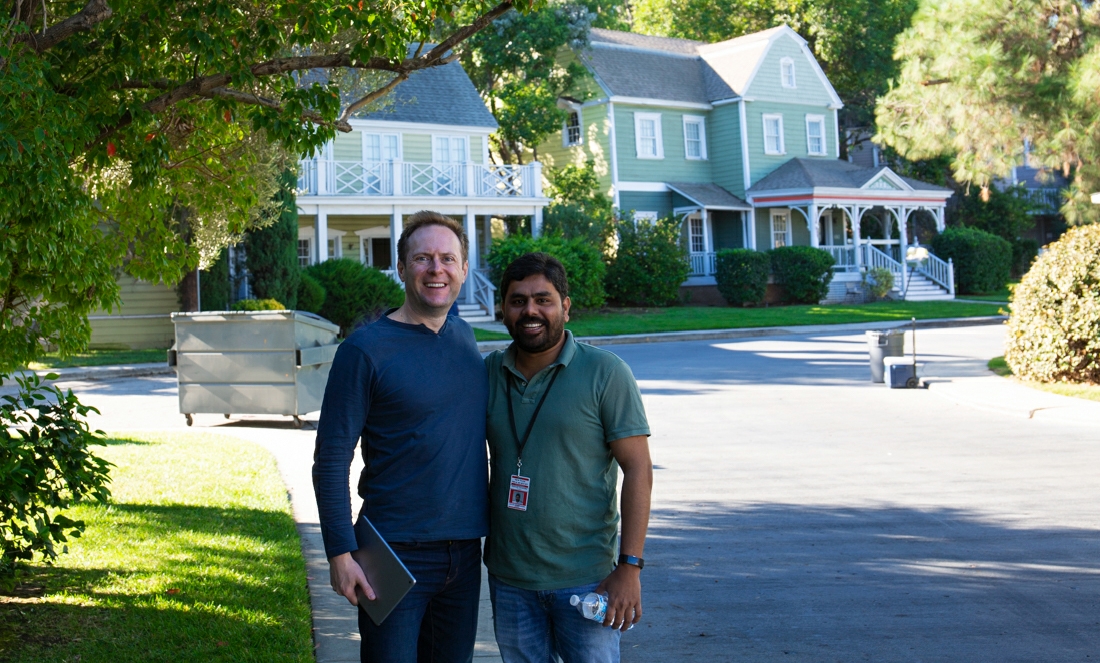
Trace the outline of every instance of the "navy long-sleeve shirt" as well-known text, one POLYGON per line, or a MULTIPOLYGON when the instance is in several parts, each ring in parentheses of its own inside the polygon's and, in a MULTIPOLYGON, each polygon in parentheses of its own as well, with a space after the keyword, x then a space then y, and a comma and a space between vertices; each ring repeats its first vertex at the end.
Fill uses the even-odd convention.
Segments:
POLYGON ((358 484, 358 493, 364 499, 363 512, 387 541, 408 542, 473 539, 488 533, 488 478, 485 428, 488 385, 486 370, 470 326, 458 317, 448 317, 438 334, 424 326, 404 324, 384 317, 352 334, 341 345, 334 358, 322 405, 314 456, 313 479, 326 555, 331 557, 357 549, 350 506, 349 473, 357 441, 361 436, 365 466, 358 484))

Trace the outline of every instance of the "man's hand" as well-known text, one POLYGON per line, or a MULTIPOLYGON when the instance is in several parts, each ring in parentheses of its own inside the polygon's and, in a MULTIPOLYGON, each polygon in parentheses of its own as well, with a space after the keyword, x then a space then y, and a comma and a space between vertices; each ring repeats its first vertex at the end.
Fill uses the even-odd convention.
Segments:
POLYGON ((596 589, 596 593, 606 592, 608 596, 608 605, 603 625, 619 629, 624 632, 634 624, 638 623, 642 616, 641 596, 640 569, 635 566, 627 564, 620 564, 612 572, 596 589))
POLYGON ((329 558, 330 570, 330 582, 334 591, 343 596, 353 605, 359 605, 357 590, 361 590, 369 600, 374 601, 376 597, 374 590, 369 584, 362 569, 349 552, 329 558))

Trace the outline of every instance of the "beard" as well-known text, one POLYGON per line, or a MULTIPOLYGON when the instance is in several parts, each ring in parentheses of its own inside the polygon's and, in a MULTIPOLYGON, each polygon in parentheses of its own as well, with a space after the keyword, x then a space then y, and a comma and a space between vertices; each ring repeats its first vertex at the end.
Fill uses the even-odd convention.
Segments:
POLYGON ((511 336, 519 348, 528 353, 535 354, 542 352, 551 348, 559 342, 564 334, 564 316, 557 316, 552 319, 548 319, 536 317, 525 317, 518 320, 512 325, 506 325, 511 336), (531 337, 522 333, 522 326, 530 322, 543 323, 543 329, 537 336, 531 337))

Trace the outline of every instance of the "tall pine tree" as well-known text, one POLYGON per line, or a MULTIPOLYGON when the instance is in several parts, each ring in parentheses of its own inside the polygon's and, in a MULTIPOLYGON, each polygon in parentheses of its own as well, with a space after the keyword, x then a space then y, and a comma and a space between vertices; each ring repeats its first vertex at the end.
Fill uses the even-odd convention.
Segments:
POLYGON ((285 170, 280 177, 280 186, 275 198, 278 204, 279 215, 271 225, 248 233, 245 240, 247 263, 252 290, 256 298, 277 300, 289 309, 296 308, 300 271, 297 252, 298 220, 295 192, 297 177, 291 170, 285 170))

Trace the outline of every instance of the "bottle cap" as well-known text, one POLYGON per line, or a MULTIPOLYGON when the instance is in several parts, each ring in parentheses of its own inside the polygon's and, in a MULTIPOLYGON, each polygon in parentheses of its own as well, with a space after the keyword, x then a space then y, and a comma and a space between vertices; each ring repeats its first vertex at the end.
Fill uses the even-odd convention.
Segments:
POLYGON ((577 606, 580 602, 580 597, 577 595, 572 595, 570 599, 570 605, 573 606, 577 606))

